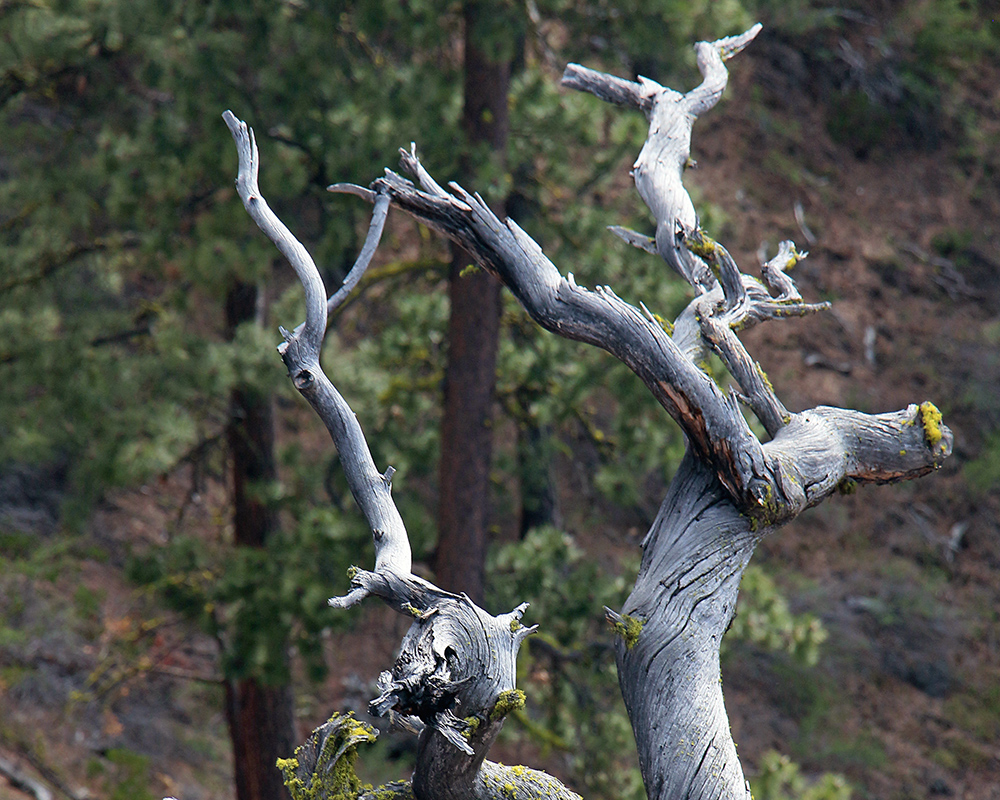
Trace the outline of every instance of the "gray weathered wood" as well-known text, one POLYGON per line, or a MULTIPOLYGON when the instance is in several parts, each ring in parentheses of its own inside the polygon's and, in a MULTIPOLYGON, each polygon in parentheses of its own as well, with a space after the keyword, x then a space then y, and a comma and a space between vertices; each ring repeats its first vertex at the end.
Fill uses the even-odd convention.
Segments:
POLYGON ((740 36, 721 39, 711 43, 701 42, 696 45, 697 64, 704 79, 699 86, 683 95, 643 76, 632 82, 572 64, 567 67, 562 80, 564 86, 592 93, 604 100, 643 111, 651 124, 649 135, 633 167, 633 176, 640 195, 649 207, 656 221, 656 248, 667 263, 696 288, 705 291, 711 288, 713 280, 703 261, 683 246, 683 239, 698 229, 698 217, 683 183, 683 172, 690 162, 692 125, 699 115, 714 106, 727 85, 728 73, 723 62, 744 48, 760 31, 759 23, 740 36))
MULTIPOLYGON (((353 569, 349 595, 329 600, 332 606, 344 608, 374 594, 413 620, 392 670, 383 672, 378 682, 382 694, 371 702, 371 710, 419 734, 418 757, 411 784, 386 786, 377 796, 446 799, 510 800, 513 791, 548 800, 578 800, 578 796, 549 775, 520 767, 507 767, 484 760, 507 715, 524 703, 515 686, 517 653, 523 640, 536 629, 519 624, 527 604, 496 617, 475 605, 467 596, 449 593, 412 574, 410 548, 405 528, 391 496, 392 467, 379 474, 357 418, 320 367, 319 358, 329 314, 342 303, 361 278, 378 246, 389 203, 389 194, 350 186, 330 188, 348 191, 374 203, 373 219, 363 249, 340 289, 328 299, 320 274, 308 252, 269 208, 258 187, 259 155, 252 130, 228 110, 223 116, 236 142, 239 159, 237 191, 249 215, 290 262, 306 292, 306 321, 290 332, 282 329, 285 342, 278 348, 295 386, 323 420, 336 445, 351 491, 372 531, 376 555, 374 571, 353 569)), ((286 782, 295 799, 325 800, 359 791, 359 786, 333 767, 360 742, 373 739, 375 732, 341 716, 318 728, 286 767, 286 782)), ((427 184, 442 192, 425 173, 427 184)))
MULTIPOLYGON (((236 184, 240 198, 252 219, 290 262, 304 288, 306 304, 306 321, 290 334, 283 331, 286 340, 279 349, 294 385, 315 410, 327 427, 340 455, 350 488, 372 531, 376 554, 376 569, 405 575, 410 573, 411 552, 404 524, 391 497, 391 468, 381 474, 376 468, 362 430, 352 410, 324 373, 319 362, 328 313, 328 298, 320 274, 308 252, 269 208, 258 187, 259 155, 253 131, 228 111, 223 115, 237 145, 239 168, 236 184)), ((373 198, 378 208, 370 236, 352 273, 359 278, 371 259, 385 216, 386 198, 373 198)), ((331 300, 347 297, 338 292, 331 300)))
MULTIPOLYGON (((761 444, 747 427, 734 396, 725 394, 688 356, 698 350, 690 341, 682 349, 658 324, 603 286, 592 292, 561 276, 537 245, 513 221, 500 222, 479 198, 452 184, 452 193, 426 193, 390 171, 373 185, 408 212, 457 241, 506 284, 541 325, 564 336, 601 346, 629 365, 688 434, 689 452, 644 546, 643 566, 620 623, 624 635, 618 647, 619 676, 639 748, 640 766, 651 798, 743 798, 748 794, 726 719, 719 680, 718 647, 733 612, 740 578, 759 538, 829 496, 847 481, 883 483, 909 479, 932 472, 951 451, 951 435, 929 403, 878 416, 822 406, 799 413, 787 413, 765 379, 742 386, 752 408, 764 409, 774 402, 773 439, 761 444)), ((685 336, 699 337, 734 364, 746 354, 740 343, 732 353, 713 339, 719 329, 739 343, 734 331, 762 321, 795 316, 822 308, 793 300, 793 287, 773 281, 782 294, 773 298, 759 281, 742 275, 744 290, 728 310, 720 286, 693 301, 685 336)), ((404 152, 403 167, 419 174, 404 152)))
MULTIPOLYGON (((631 367, 688 435, 689 450, 654 525, 643 544, 643 564, 636 585, 621 614, 610 613, 622 636, 618 644, 619 678, 639 748, 640 765, 650 798, 742 798, 748 794, 724 709, 719 674, 719 644, 734 611, 740 578, 759 538, 849 482, 885 482, 908 479, 931 472, 950 453, 951 435, 929 403, 880 416, 826 407, 790 414, 736 334, 757 323, 820 311, 828 304, 806 304, 785 270, 799 257, 787 243, 762 273, 766 283, 742 274, 729 254, 700 231, 681 178, 694 116, 713 105, 725 84, 721 44, 697 46, 706 82, 687 96, 659 87, 650 110, 641 105, 651 90, 643 81, 628 89, 619 78, 601 82, 594 72, 569 68, 570 81, 615 103, 643 108, 651 117, 650 134, 637 165, 636 186, 658 220, 657 251, 701 292, 678 319, 671 337, 655 319, 617 297, 607 286, 588 291, 560 273, 516 223, 497 219, 479 198, 452 184, 448 192, 427 180, 412 151, 403 153, 403 169, 417 177, 421 189, 390 171, 372 187, 391 195, 395 204, 461 244, 487 269, 499 277, 541 325, 561 335, 603 347, 631 367), (697 365, 707 350, 717 352, 740 383, 742 398, 763 422, 771 440, 760 443, 744 423, 735 395, 725 395, 697 365), (685 269, 693 260, 713 267, 719 281, 685 269), (687 101, 691 109, 676 112, 687 101)), ((644 246, 634 234, 626 233, 627 242, 644 246)), ((738 40, 745 44, 757 31, 753 29, 738 40)))
MULTIPOLYGON (((749 793, 729 730, 720 681, 718 646, 733 615, 741 576, 761 537, 853 482, 885 483, 909 479, 933 472, 950 453, 953 437, 930 402, 889 413, 871 414, 823 406, 792 414, 737 336, 754 324, 817 312, 828 305, 805 303, 787 271, 801 256, 786 242, 762 271, 763 282, 742 273, 731 255, 702 231, 683 181, 694 120, 718 101, 729 77, 724 62, 756 37, 759 25, 741 35, 695 46, 703 83, 685 95, 642 78, 635 83, 570 64, 562 83, 645 113, 650 121, 649 134, 633 170, 637 189, 658 223, 655 241, 626 229, 614 229, 627 243, 659 253, 697 292, 670 332, 637 300, 634 306, 603 285, 590 290, 561 274, 533 240, 511 220, 500 221, 480 198, 453 184, 443 189, 419 162, 414 147, 401 151, 403 168, 417 185, 389 170, 368 189, 341 184, 331 187, 379 204, 390 201, 465 248, 483 268, 499 277, 540 325, 562 336, 601 347, 632 368, 686 435, 689 449, 646 538, 637 582, 622 611, 606 611, 619 636, 616 646, 620 683, 637 742, 640 766, 649 796, 655 800, 746 798, 749 793), (701 366, 708 352, 720 355, 741 390, 725 393, 701 366), (742 415, 741 401, 762 421, 769 440, 759 441, 742 415)), ((462 596, 449 594, 409 573, 408 545, 405 562, 394 549, 370 571, 356 571, 351 598, 375 594, 415 619, 392 670, 383 674, 373 710, 398 716, 421 734, 412 792, 420 800, 509 797, 514 790, 547 797, 574 796, 548 776, 491 765, 483 758, 511 701, 516 650, 527 629, 518 628, 521 609, 494 619, 462 596)), ((314 343, 326 296, 296 266, 314 308, 288 341, 283 354, 300 392, 322 386, 321 399, 310 400, 350 459, 371 462, 361 434, 338 420, 343 411, 318 366, 318 351, 299 362, 298 350, 314 343)), ((246 131, 227 117, 241 150, 241 194, 248 211, 295 265, 305 251, 288 244, 256 189, 256 149, 246 131)), ((365 509, 388 499, 388 478, 381 491, 371 488, 373 466, 358 468, 359 504, 365 509)), ((383 522, 370 517, 378 551, 383 522)), ((401 523, 381 536, 406 536, 401 523)))

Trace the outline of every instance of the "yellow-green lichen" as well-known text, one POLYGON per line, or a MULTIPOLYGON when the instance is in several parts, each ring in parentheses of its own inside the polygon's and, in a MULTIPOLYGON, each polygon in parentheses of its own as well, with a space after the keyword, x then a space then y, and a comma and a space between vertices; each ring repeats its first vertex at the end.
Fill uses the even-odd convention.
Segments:
POLYGON ((354 719, 352 714, 345 715, 335 714, 326 725, 333 727, 322 742, 322 748, 311 773, 302 775, 300 759, 305 756, 305 748, 314 746, 314 739, 297 748, 293 757, 285 759, 278 759, 277 766, 282 772, 284 782, 293 800, 355 800, 362 791, 371 788, 362 784, 353 767, 357 759, 357 744, 374 741, 377 735, 372 727, 354 719))
POLYGON ((711 265, 714 261, 717 253, 717 243, 700 229, 693 234, 686 237, 685 244, 688 250, 692 253, 702 258, 711 265))
POLYGON ((511 633, 515 633, 520 630, 524 627, 517 618, 512 618, 509 625, 511 633))
POLYGON ((420 619, 422 618, 422 612, 411 604, 408 602, 403 605, 401 610, 406 613, 407 613, 415 618, 420 619))
POLYGON ((750 531, 757 532, 762 526, 773 525, 780 518, 781 505, 776 497, 772 484, 768 482, 762 482, 763 489, 752 494, 756 507, 747 509, 747 514, 750 518, 750 531))
POLYGON ((466 727, 462 734, 466 739, 470 739, 475 732, 481 726, 481 719, 477 716, 474 715, 463 718, 466 727))
POLYGON ((367 800, 414 800, 411 781, 393 781, 370 790, 364 790, 364 795, 367 800))
POLYGON ((490 721, 496 721, 505 717, 512 712, 520 709, 524 707, 526 702, 526 697, 523 691, 516 689, 504 691, 500 693, 490 714, 490 721))
POLYGON ((933 403, 926 401, 919 406, 919 416, 924 432, 925 439, 932 450, 938 447, 943 438, 942 423, 943 418, 941 412, 933 403))
POLYGON ((653 317, 663 330, 670 336, 672 336, 674 332, 674 325, 669 321, 659 315, 660 314, 653 313, 653 317))
POLYGON ((347 572, 347 576, 352 582, 361 570, 359 567, 353 565, 348 568, 347 572))
POLYGON ((778 509, 777 501, 775 500, 773 486, 769 483, 764 483, 764 493, 757 498, 758 505, 770 514, 776 514, 778 509))
MULTIPOLYGON (((804 255, 798 252, 796 248, 792 245, 789 255, 788 261, 782 268, 783 271, 787 271, 793 269, 804 256, 804 255)), ((804 254, 808 256, 808 253, 804 254)))
POLYGON ((774 395, 774 388, 769 378, 766 373, 758 362, 754 362, 756 370, 765 385, 770 392, 774 395))
POLYGON ((638 618, 625 614, 611 623, 615 630, 622 638, 628 650, 631 650, 636 644, 644 626, 645 622, 638 618))

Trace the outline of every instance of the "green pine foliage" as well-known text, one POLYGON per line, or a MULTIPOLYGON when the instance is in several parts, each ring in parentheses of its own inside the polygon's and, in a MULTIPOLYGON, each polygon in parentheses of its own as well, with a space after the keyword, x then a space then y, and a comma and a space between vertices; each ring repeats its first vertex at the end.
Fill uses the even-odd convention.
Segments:
POLYGON ((802 774, 799 766, 784 755, 770 751, 763 756, 758 774, 751 782, 753 797, 759 800, 850 800, 852 794, 850 786, 841 775, 827 773, 821 776, 810 778, 802 774))
POLYGON ((747 567, 741 582, 738 608, 723 646, 723 654, 727 643, 734 640, 746 642, 770 651, 785 651, 803 666, 815 666, 819 660, 822 643, 829 637, 820 619, 810 614, 795 615, 791 611, 787 602, 774 581, 762 567, 752 564, 747 567))
POLYGON ((492 550, 487 573, 491 576, 489 604, 498 608, 512 607, 528 596, 532 601, 526 622, 540 622, 540 630, 527 640, 518 661, 518 685, 525 690, 528 705, 510 720, 504 734, 528 738, 541 747, 543 754, 556 753, 569 762, 573 788, 585 796, 641 798, 645 793, 635 761, 632 732, 618 688, 612 631, 603 620, 602 606, 620 608, 628 593, 636 563, 617 575, 586 556, 571 536, 550 526, 531 530, 523 541, 508 544, 492 550))

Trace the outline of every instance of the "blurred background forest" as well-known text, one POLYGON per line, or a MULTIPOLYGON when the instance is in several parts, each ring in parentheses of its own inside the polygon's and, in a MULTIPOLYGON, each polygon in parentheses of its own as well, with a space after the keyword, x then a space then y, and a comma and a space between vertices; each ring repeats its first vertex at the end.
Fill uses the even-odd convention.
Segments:
MULTIPOLYGON (((651 223, 627 175, 647 132, 644 118, 557 87, 567 60, 687 90, 699 80, 690 45, 765 23, 759 38, 733 62, 726 97, 696 124, 688 183, 705 228, 747 268, 787 237, 812 254, 795 271, 805 299, 833 301, 830 313, 752 331, 745 338, 790 410, 830 403, 875 412, 933 399, 955 433, 955 453, 939 473, 903 486, 865 488, 813 510, 762 544, 744 582, 739 612, 724 648, 723 678, 734 734, 757 798, 1000 798, 1000 23, 986 0, 706 0, 465 2, 437 0, 0 0, 0 798, 22 798, 40 785, 65 798, 273 798, 251 778, 273 746, 283 755, 335 709, 363 712, 408 623, 375 603, 336 613, 324 601, 346 590, 348 565, 371 566, 371 546, 323 427, 291 388, 276 352, 277 326, 301 321, 300 291, 278 253, 250 222, 233 190, 237 156, 220 112, 229 108, 257 129, 265 197, 314 255, 332 291, 349 268, 364 236, 369 208, 355 198, 327 194, 330 182, 370 183, 412 140, 437 180, 457 179, 515 217, 580 284, 604 283, 669 320, 685 305, 685 288, 658 259, 630 249, 604 229, 613 223, 649 231, 651 223)), ((619 607, 635 575, 640 543, 684 448, 680 433, 632 374, 605 354, 540 333, 517 306, 427 230, 392 212, 382 246, 355 297, 330 321, 325 368, 360 417, 379 467, 395 466, 394 491, 422 571, 502 612, 529 600, 528 622, 542 627, 522 650, 518 676, 529 705, 508 721, 498 758, 551 770, 588 799, 643 797, 602 605, 619 607), (463 378, 462 357, 488 367, 463 378), (482 406, 456 396, 463 379, 482 406), (481 482, 454 489, 455 472, 481 482), (481 461, 448 465, 456 451, 481 461)), ((387 733, 360 761, 366 781, 407 777, 414 741, 387 733)))

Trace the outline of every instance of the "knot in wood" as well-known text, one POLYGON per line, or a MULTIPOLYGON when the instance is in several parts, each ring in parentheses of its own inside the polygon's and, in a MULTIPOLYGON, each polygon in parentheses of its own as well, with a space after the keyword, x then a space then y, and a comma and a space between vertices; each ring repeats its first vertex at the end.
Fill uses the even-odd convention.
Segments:
POLYGON ((314 383, 315 378, 311 371, 306 369, 302 369, 296 374, 293 379, 294 384, 298 390, 302 391, 310 387, 314 383))

